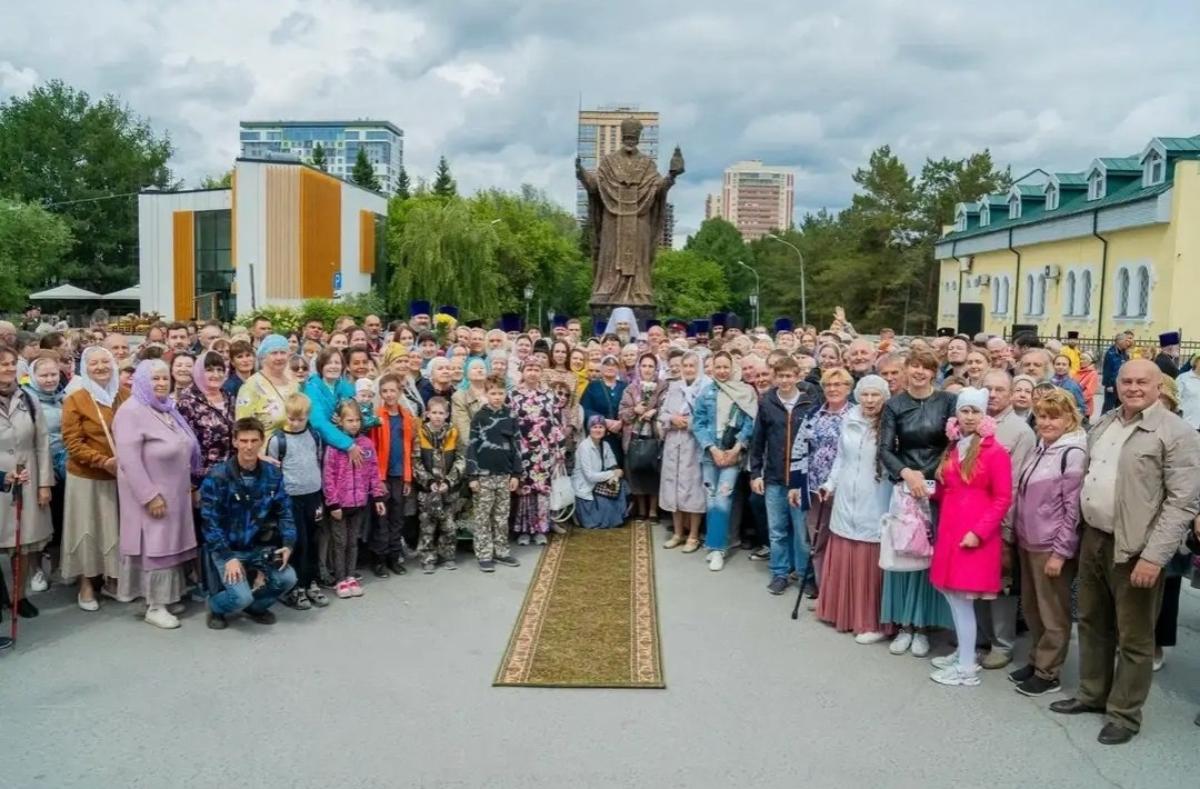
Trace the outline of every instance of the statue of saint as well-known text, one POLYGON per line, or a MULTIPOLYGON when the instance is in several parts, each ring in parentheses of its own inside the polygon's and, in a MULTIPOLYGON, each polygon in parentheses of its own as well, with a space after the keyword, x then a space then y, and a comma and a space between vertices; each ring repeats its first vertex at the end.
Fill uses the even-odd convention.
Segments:
POLYGON ((639 152, 638 145, 642 128, 640 121, 630 118, 621 123, 622 146, 618 150, 604 157, 595 171, 588 171, 582 167, 580 159, 576 158, 576 175, 588 194, 589 215, 594 273, 591 303, 593 309, 621 306, 650 306, 654 304, 651 281, 651 267, 662 236, 666 213, 666 195, 678 176, 684 173, 683 157, 678 146, 674 151, 667 176, 660 175, 653 160, 639 152))

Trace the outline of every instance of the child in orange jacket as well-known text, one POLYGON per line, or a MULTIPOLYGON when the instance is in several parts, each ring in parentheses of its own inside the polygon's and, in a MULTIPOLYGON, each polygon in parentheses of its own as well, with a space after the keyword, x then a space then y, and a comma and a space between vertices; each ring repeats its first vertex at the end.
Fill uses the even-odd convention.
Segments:
POLYGON ((405 520, 415 512, 415 495, 412 489, 412 447, 419 425, 415 417, 402 403, 403 384, 396 375, 390 373, 382 376, 377 384, 382 405, 378 414, 380 424, 371 430, 371 436, 376 447, 379 473, 385 484, 387 511, 385 516, 379 518, 372 535, 370 546, 375 558, 373 570, 377 577, 386 578, 390 574, 405 575, 404 559, 412 551, 404 538, 405 520))

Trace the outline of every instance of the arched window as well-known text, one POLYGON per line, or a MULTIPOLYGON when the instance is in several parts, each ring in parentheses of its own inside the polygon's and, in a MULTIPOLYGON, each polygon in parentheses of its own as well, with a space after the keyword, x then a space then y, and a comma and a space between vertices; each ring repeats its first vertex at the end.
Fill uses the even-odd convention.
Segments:
POLYGON ((1127 317, 1129 313, 1130 277, 1128 269, 1123 268, 1118 272, 1117 283, 1117 317, 1127 317))
POLYGON ((1145 158, 1143 166, 1143 186, 1150 186, 1162 183, 1165 179, 1165 164, 1162 155, 1156 150, 1152 150, 1145 158))
POLYGON ((1137 317, 1143 318, 1148 315, 1150 295, 1150 276, 1147 266, 1139 266, 1137 272, 1137 317))
POLYGON ((1036 310, 1035 314, 1039 315, 1043 315, 1045 311, 1047 285, 1047 281, 1043 275, 1037 276, 1037 289, 1036 310))
POLYGON ((1010 300, 1011 280, 1006 274, 1003 279, 1003 295, 1002 312, 1006 314, 1010 311, 1010 300))
POLYGON ((1064 312, 1064 316, 1071 316, 1075 315, 1076 309, 1076 273, 1072 271, 1067 273, 1066 284, 1066 302, 1064 312))
POLYGON ((1080 315, 1085 317, 1090 316, 1091 304, 1092 276, 1090 270, 1086 270, 1082 273, 1081 284, 1080 315))
POLYGON ((1002 283, 1000 276, 994 279, 994 286, 992 290, 992 311, 994 315, 1000 313, 1000 302, 1002 283))
POLYGON ((1045 210, 1049 211, 1058 207, 1058 202, 1059 196, 1058 189, 1052 184, 1047 187, 1045 193, 1045 210))
POLYGON ((1031 315, 1035 314, 1036 303, 1035 280, 1033 274, 1027 275, 1026 290, 1026 302, 1025 311, 1026 315, 1031 315))
POLYGON ((1017 219, 1021 217, 1021 199, 1019 194, 1014 194, 1008 199, 1009 217, 1011 219, 1017 219))

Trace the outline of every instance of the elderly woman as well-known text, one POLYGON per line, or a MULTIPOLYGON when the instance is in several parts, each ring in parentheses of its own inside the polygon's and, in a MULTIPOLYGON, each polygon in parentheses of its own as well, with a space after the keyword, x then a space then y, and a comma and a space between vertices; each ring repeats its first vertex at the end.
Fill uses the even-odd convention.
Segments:
POLYGON ((264 429, 264 442, 286 425, 286 399, 300 389, 300 383, 292 374, 288 366, 289 352, 287 341, 282 335, 273 334, 265 337, 258 348, 257 355, 260 370, 245 381, 238 393, 236 403, 236 418, 256 417, 264 429))
POLYGON ((576 463, 572 478, 576 501, 576 518, 583 528, 614 528, 623 524, 627 507, 627 491, 623 475, 610 446, 605 440, 606 426, 603 417, 595 416, 590 419, 588 435, 580 440, 576 452, 576 463))
MULTIPOLYGON (((623 392, 618 411, 618 416, 622 423, 622 445, 627 454, 634 437, 654 439, 658 436, 656 417, 667 387, 658 380, 658 360, 654 354, 644 352, 638 360, 636 375, 623 392)), ((652 466, 632 468, 626 455, 625 478, 634 502, 633 512, 635 519, 655 519, 657 512, 657 501, 660 484, 659 463, 656 458, 652 466)))
POLYGON ((905 358, 898 353, 887 353, 877 362, 876 369, 878 373, 887 383, 889 391, 888 397, 896 395, 903 391, 906 387, 905 372, 905 358))
POLYGON ((1014 414, 1025 420, 1032 419, 1033 393, 1038 382, 1030 376, 1021 374, 1013 377, 1012 394, 1011 404, 1014 414))
POLYGON ((192 353, 185 351, 174 352, 170 363, 172 382, 171 396, 177 401, 180 394, 192 386, 193 369, 197 358, 192 353))
POLYGON ((842 424, 851 407, 850 396, 855 383, 847 369, 839 367, 824 371, 821 382, 824 402, 814 408, 801 424, 796 439, 807 441, 808 473, 808 486, 811 493, 806 519, 815 578, 819 589, 822 580, 823 562, 834 503, 832 495, 818 496, 817 491, 827 481, 837 456, 842 424))
POLYGON ((509 396, 510 410, 518 426, 522 471, 518 485, 515 519, 513 529, 518 535, 518 545, 529 545, 531 537, 536 544, 543 545, 547 542, 546 534, 550 530, 549 497, 552 474, 556 466, 564 460, 564 439, 561 420, 555 410, 552 395, 541 387, 542 368, 539 362, 531 356, 522 365, 520 382, 509 396))
POLYGON ((623 462, 624 456, 621 440, 623 424, 620 418, 620 404, 627 385, 620 377, 620 363, 617 357, 611 355, 601 358, 601 378, 589 383, 580 401, 582 406, 585 423, 590 424, 592 416, 600 416, 605 419, 606 428, 608 432, 606 439, 619 462, 623 462))
POLYGON ((194 366, 190 385, 176 395, 177 408, 197 438, 200 450, 201 464, 193 476, 193 486, 198 488, 209 469, 227 459, 232 452, 235 405, 233 399, 227 396, 222 389, 222 382, 226 379, 228 370, 225 360, 219 353, 210 350, 201 354, 194 366))
POLYGON ((0 486, 11 492, 13 484, 21 484, 20 546, 17 545, 16 507, 11 505, 12 498, 6 495, 5 506, 0 506, 0 551, 12 553, 14 576, 20 571, 20 582, 12 591, 19 615, 26 618, 37 616, 37 608, 25 597, 24 588, 30 578, 30 560, 40 556, 53 534, 49 509, 54 482, 54 472, 51 456, 48 424, 35 399, 17 385, 17 353, 8 346, 0 346, 0 476, 0 486))
MULTIPOLYGON (((948 442, 945 424, 955 415, 956 401, 954 396, 935 390, 933 382, 939 366, 933 353, 925 348, 911 351, 906 368, 906 391, 889 399, 884 409, 881 421, 879 454, 882 468, 895 486, 892 496, 910 495, 923 502, 930 499, 934 483, 934 476, 948 442)), ((929 650, 928 637, 924 630, 931 628, 951 628, 953 624, 945 598, 930 584, 928 559, 895 554, 885 533, 881 538, 881 565, 885 568, 881 608, 881 622, 901 628, 889 648, 892 654, 901 655, 910 650, 915 657, 927 657, 929 650)), ((932 521, 937 522, 936 503, 931 503, 932 521)))
POLYGON ((452 362, 444 357, 436 357, 429 361, 428 368, 429 378, 418 381, 418 387, 424 404, 427 408, 429 402, 433 397, 439 396, 451 403, 455 390, 452 380, 452 362))
POLYGON ((758 403, 757 394, 753 387, 735 378, 733 360, 729 353, 721 350, 712 356, 712 381, 699 393, 690 429, 701 451, 701 468, 703 484, 707 497, 707 525, 706 538, 707 560, 710 570, 719 571, 723 568, 725 556, 729 548, 729 530, 735 489, 745 453, 749 449, 758 403))
POLYGON ((464 443, 469 439, 471 421, 486 402, 484 387, 489 374, 486 360, 479 357, 470 357, 465 364, 465 375, 451 398, 451 422, 460 438, 464 443))
POLYGON ((51 461, 54 471, 55 483, 51 498, 50 509, 53 534, 40 561, 31 570, 30 586, 32 591, 39 592, 49 589, 49 579, 43 567, 61 543, 63 524, 63 499, 65 494, 66 460, 67 455, 62 434, 62 415, 64 394, 60 385, 59 355, 55 352, 41 351, 30 363, 30 381, 22 388, 37 401, 41 412, 45 417, 49 434, 51 461))
POLYGON ((200 466, 199 446, 191 429, 170 399, 170 369, 162 360, 141 361, 133 377, 132 396, 118 409, 112 425, 119 471, 118 479, 121 559, 118 599, 127 602, 143 597, 148 605, 145 622, 167 630, 181 625, 175 614, 182 610, 181 600, 186 588, 184 568, 197 554, 192 507, 192 472, 200 466))
POLYGON ((413 365, 420 360, 404 343, 393 341, 385 346, 380 360, 379 367, 381 375, 388 373, 398 376, 401 382, 401 400, 406 409, 419 418, 424 414, 424 404, 417 386, 417 373, 413 373, 413 365))
POLYGON ((60 561, 63 578, 77 577, 79 581, 77 604, 83 611, 97 611, 99 606, 91 578, 103 576, 105 594, 116 597, 120 566, 118 521, 117 466, 112 430, 114 413, 127 394, 119 389, 115 360, 107 350, 94 346, 84 351, 80 373, 73 382, 63 407, 63 437, 68 451, 66 498, 64 510, 64 536, 60 561))
POLYGON ((708 506, 701 469, 701 449, 691 429, 696 403, 709 380, 701 375, 701 361, 697 353, 689 351, 682 356, 680 362, 681 377, 671 383, 664 397, 658 416, 659 429, 664 437, 659 503, 662 509, 672 513, 673 535, 663 546, 670 549, 683 544, 685 554, 699 549, 699 530, 701 518, 708 506))
POLYGON ((878 643, 886 637, 880 618, 883 575, 879 565, 879 546, 882 517, 888 509, 892 486, 878 474, 877 454, 880 418, 890 390, 885 380, 873 374, 861 378, 853 391, 858 405, 851 408, 843 420, 836 457, 827 477, 815 493, 822 502, 833 501, 821 579, 821 592, 817 610, 818 619, 832 624, 838 632, 853 632, 858 644, 878 643))

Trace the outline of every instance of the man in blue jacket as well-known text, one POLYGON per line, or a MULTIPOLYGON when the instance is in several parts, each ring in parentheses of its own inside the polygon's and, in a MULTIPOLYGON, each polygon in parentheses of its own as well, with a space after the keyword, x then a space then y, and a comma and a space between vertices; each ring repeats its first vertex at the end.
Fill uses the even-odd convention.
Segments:
POLYGON ((222 589, 209 598, 208 626, 212 629, 226 629, 228 614, 244 611, 247 617, 261 624, 273 624, 276 618, 270 607, 297 583, 297 574, 288 564, 296 541, 296 533, 290 501, 285 492, 281 469, 259 460, 265 431, 255 418, 237 420, 234 429, 234 456, 210 469, 201 486, 201 512, 207 560, 222 589))
POLYGON ((1102 383, 1104 395, 1103 412, 1107 412, 1115 408, 1119 405, 1116 389, 1116 384, 1121 366, 1128 360, 1128 349, 1133 345, 1133 334, 1127 331, 1116 334, 1114 344, 1108 348, 1103 359, 1102 374, 1102 383))

